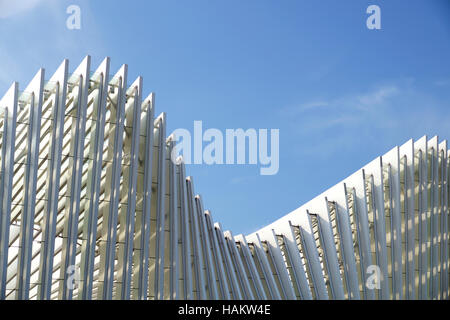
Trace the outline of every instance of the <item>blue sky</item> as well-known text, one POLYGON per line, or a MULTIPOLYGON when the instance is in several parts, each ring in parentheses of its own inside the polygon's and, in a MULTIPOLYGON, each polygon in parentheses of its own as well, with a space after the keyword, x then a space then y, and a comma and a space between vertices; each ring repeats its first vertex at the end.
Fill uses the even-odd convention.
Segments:
POLYGON ((188 165, 187 172, 194 176, 196 192, 202 195, 205 207, 211 210, 213 218, 235 234, 252 232, 286 214, 353 173, 374 158, 403 143, 411 137, 417 139, 424 135, 450 138, 450 0, 375 1, 281 0, 99 1, 24 0, 18 1, 0 0, 0 96, 5 92, 13 80, 20 81, 22 90, 41 65, 51 75, 64 58, 69 58, 72 71, 87 53, 92 56, 94 68, 106 56, 111 56, 113 72, 124 63, 128 63, 130 84, 139 75, 144 76, 144 94, 156 91, 156 112, 168 112, 168 133, 177 128, 193 129, 193 120, 202 120, 204 129, 251 128, 278 128, 280 132, 280 167, 277 175, 261 176, 256 165, 188 165), (366 7, 375 3, 381 7, 381 30, 369 30, 366 26, 366 7), (81 7, 81 30, 66 29, 67 8, 71 3, 81 7))

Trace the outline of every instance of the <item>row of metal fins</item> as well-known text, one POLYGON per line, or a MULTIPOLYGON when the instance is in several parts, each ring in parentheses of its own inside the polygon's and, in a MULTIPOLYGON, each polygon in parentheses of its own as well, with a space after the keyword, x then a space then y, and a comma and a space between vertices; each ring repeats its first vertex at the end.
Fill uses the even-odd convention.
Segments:
POLYGON ((15 82, 1 100, 0 141, 1 145, 0 206, 0 299, 448 299, 449 289, 448 198, 449 161, 446 141, 439 143, 438 138, 412 140, 380 157, 319 196, 275 222, 248 236, 233 236, 230 231, 223 232, 219 223, 214 223, 210 211, 204 210, 201 197, 194 192, 193 178, 187 176, 182 158, 171 161, 176 139, 171 135, 166 138, 166 117, 164 112, 155 118, 155 94, 142 98, 143 79, 139 76, 128 88, 126 64, 112 77, 109 73, 110 61, 107 57, 93 73, 90 68, 90 59, 88 55, 73 73, 69 73, 69 64, 66 59, 50 79, 45 82, 45 71, 41 69, 23 92, 15 82))

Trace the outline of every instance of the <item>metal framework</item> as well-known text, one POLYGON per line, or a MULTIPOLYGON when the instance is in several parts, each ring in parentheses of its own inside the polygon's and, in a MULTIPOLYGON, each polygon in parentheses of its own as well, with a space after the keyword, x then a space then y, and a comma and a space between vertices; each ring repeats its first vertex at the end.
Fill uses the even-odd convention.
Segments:
POLYGON ((110 75, 108 57, 92 72, 88 55, 73 73, 69 73, 68 60, 64 61, 49 81, 45 81, 45 71, 41 69, 23 92, 15 82, 0 101, 1 118, 0 123, 1 177, 0 186, 0 299, 449 299, 449 208, 449 163, 447 141, 439 142, 437 137, 411 140, 376 159, 346 179, 299 208, 253 234, 234 236, 212 220, 211 211, 204 210, 201 197, 195 193, 192 177, 187 177, 182 157, 175 163, 170 160, 175 140, 173 135, 166 138, 166 117, 164 112, 155 118, 155 94, 143 98, 141 76, 128 86, 126 64, 114 75, 110 75))

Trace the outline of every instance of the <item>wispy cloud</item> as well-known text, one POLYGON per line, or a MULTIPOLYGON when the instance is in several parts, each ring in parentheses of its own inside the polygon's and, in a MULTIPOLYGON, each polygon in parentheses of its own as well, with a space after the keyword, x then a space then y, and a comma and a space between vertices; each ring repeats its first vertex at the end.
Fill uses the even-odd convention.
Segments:
MULTIPOLYGON (((356 98, 356 102, 354 105, 355 107, 367 109, 377 105, 382 105, 386 103, 389 99, 399 93, 399 87, 391 85, 389 86, 385 86, 364 94, 356 98)), ((352 100, 352 97, 349 98, 352 100)))
POLYGON ((322 100, 313 100, 310 102, 303 103, 294 108, 290 108, 290 115, 297 113, 300 118, 304 119, 304 123, 301 130, 315 130, 326 129, 335 126, 345 126, 349 124, 357 124, 367 118, 372 117, 374 113, 381 113, 389 107, 391 99, 401 91, 396 85, 386 85, 368 91, 363 93, 358 93, 347 95, 337 97, 328 101, 322 100))
POLYGON ((45 1, 43 0, 13 0, 15 1, 7 0, 0 0, 0 19, 5 18, 7 18, 15 15, 29 10, 33 8, 41 2, 45 1))
POLYGON ((330 105, 329 104, 327 101, 313 101, 311 102, 305 103, 300 106, 299 110, 303 112, 308 110, 322 107, 326 107, 330 105))
POLYGON ((419 90, 410 79, 392 82, 369 89, 364 92, 357 92, 328 99, 312 99, 295 107, 284 109, 283 113, 297 141, 301 141, 301 147, 293 149, 303 154, 327 157, 346 150, 353 150, 366 144, 388 143, 397 144, 410 137, 418 138, 424 134, 434 135, 435 134, 450 133, 447 123, 450 119, 450 111, 447 111, 450 102, 427 93, 424 89, 419 90))
POLYGON ((256 178, 255 176, 237 176, 232 178, 231 178, 229 182, 234 185, 246 183, 256 178))
POLYGON ((450 79, 439 79, 441 80, 437 80, 433 83, 437 86, 441 86, 439 87, 446 86, 450 86, 450 79))
POLYGON ((69 30, 66 26, 67 13, 66 8, 71 2, 55 0, 23 0, 19 1, 5 0, 0 0, 0 20, 2 24, 0 30, 0 59, 2 66, 0 74, 0 96, 12 81, 18 81, 24 85, 31 79, 32 73, 37 71, 39 67, 45 67, 51 73, 53 68, 65 58, 70 58, 72 69, 87 53, 101 59, 106 53, 100 27, 91 10, 89 1, 85 0, 76 1, 81 9, 82 26, 80 30, 69 30), (25 18, 20 15, 26 12, 27 16, 25 18), (36 34, 42 34, 42 37, 37 37, 36 34), (20 30, 20 36, 16 33, 20 30), (2 21, 1 18, 8 18, 2 21))

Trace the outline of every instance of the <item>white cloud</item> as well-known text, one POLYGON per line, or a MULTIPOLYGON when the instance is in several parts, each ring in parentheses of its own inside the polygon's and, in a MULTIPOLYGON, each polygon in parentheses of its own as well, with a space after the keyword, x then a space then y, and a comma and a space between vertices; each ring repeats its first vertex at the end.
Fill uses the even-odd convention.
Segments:
POLYGON ((230 184, 235 184, 233 185, 240 184, 246 183, 255 178, 255 176, 238 176, 230 179, 230 184))
POLYGON ((300 107, 301 112, 302 111, 306 111, 306 110, 329 106, 329 103, 325 101, 320 101, 314 101, 302 104, 300 107))
POLYGON ((20 13, 31 9, 41 2, 43 2, 43 0, 0 0, 0 18, 7 18, 20 13))
POLYGON ((364 93, 359 93, 337 97, 328 101, 322 100, 313 100, 309 102, 301 104, 299 107, 287 109, 287 113, 291 115, 297 115, 304 123, 301 127, 303 131, 320 130, 335 126, 358 125, 367 118, 373 117, 375 113, 379 113, 386 109, 390 103, 390 100, 396 96, 401 90, 393 84, 388 86, 382 86, 364 93))
POLYGON ((395 86, 390 85, 392 86, 386 86, 379 88, 376 90, 362 95, 357 98, 358 106, 367 108, 368 107, 372 107, 375 105, 379 105, 384 103, 390 98, 397 94, 400 90, 395 86))
POLYGON ((2 66, 0 73, 0 94, 1 96, 13 81, 19 81, 21 87, 26 85, 38 68, 42 67, 46 68, 46 75, 50 76, 60 62, 65 58, 70 59, 70 67, 72 71, 87 53, 95 59, 102 60, 107 53, 104 45, 101 28, 94 16, 87 0, 77 2, 82 8, 82 30, 69 30, 66 26, 67 15, 66 10, 67 3, 59 0, 0 0, 0 18, 8 17, 9 21, 0 27, 0 38, 4 41, 0 41, 0 59, 2 66), (25 12, 28 23, 24 24, 24 20, 19 18, 19 14, 25 12), (36 34, 45 34, 45 37, 37 37, 36 34))
POLYGON ((450 79, 440 79, 442 80, 438 80, 433 83, 437 86, 450 86, 450 79))
POLYGON ((283 116, 290 125, 292 136, 296 137, 295 141, 300 141, 300 145, 293 141, 293 150, 298 153, 328 158, 338 152, 354 150, 369 144, 373 145, 398 144, 411 137, 418 138, 425 134, 432 136, 436 134, 446 136, 450 134, 447 123, 450 119, 449 101, 446 97, 435 93, 431 94, 424 88, 418 88, 411 79, 403 79, 362 92, 337 96, 328 100, 313 98, 308 102, 300 104, 296 107, 283 110, 283 116))

